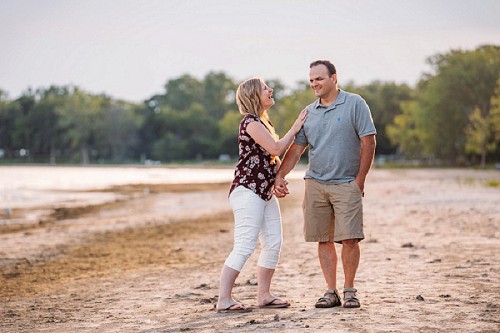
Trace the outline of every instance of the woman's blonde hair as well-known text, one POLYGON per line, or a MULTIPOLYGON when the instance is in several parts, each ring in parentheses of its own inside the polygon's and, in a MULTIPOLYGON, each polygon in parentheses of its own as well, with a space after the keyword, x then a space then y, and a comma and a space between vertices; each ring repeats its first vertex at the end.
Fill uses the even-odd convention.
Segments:
MULTIPOLYGON (((238 87, 236 94, 236 102, 240 113, 244 115, 251 114, 259 117, 274 138, 278 140, 279 138, 268 116, 267 111, 263 107, 260 100, 260 95, 262 88, 262 79, 258 77, 254 77, 243 81, 238 87)), ((275 164, 275 156, 272 155, 271 164, 275 164)))
POLYGON ((264 110, 260 100, 260 93, 262 88, 262 84, 263 80, 259 77, 255 77, 246 80, 239 85, 236 94, 236 102, 240 113, 244 115, 251 114, 259 117, 264 123, 274 138, 277 139, 279 138, 275 131, 274 127, 271 123, 266 110, 264 110))
POLYGON ((244 115, 251 114, 260 117, 262 107, 259 96, 261 89, 261 85, 262 79, 255 77, 246 80, 239 85, 236 94, 236 102, 238 106, 240 113, 244 115))

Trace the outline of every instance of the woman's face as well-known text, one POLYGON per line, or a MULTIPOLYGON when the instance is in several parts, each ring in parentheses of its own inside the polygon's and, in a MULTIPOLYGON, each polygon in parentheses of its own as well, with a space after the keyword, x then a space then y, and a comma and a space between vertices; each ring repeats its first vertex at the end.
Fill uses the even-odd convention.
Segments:
POLYGON ((273 106, 275 102, 273 98, 272 97, 273 90, 266 85, 265 82, 261 81, 261 89, 259 97, 260 98, 260 102, 264 109, 265 110, 269 110, 271 106, 273 106))

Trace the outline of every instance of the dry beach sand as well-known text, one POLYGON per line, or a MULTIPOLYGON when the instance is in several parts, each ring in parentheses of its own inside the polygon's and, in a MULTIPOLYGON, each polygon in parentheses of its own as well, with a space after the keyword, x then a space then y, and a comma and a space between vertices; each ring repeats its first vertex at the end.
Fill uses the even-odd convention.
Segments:
MULTIPOLYGON (((80 204, 76 196, 73 205, 58 206, 53 202, 32 209, 46 213, 40 223, 8 224, 0 222, 0 332, 367 332, 500 332, 500 188, 488 185, 500 180, 500 171, 448 170, 374 170, 369 174, 364 202, 366 239, 362 243, 362 256, 357 278, 357 286, 362 305, 360 309, 314 309, 314 302, 324 292, 325 286, 316 255, 316 244, 303 242, 301 205, 303 180, 291 180, 291 196, 281 200, 284 232, 284 243, 280 264, 273 281, 274 293, 289 299, 292 305, 289 309, 259 310, 242 314, 217 314, 214 310, 221 266, 232 246, 232 217, 227 200, 228 183, 179 185, 165 184, 117 184, 105 189, 95 190, 96 194, 113 193, 113 201, 80 204)), ((236 298, 248 305, 255 304, 256 286, 250 282, 255 278, 256 254, 245 265, 234 290, 236 298)), ((30 207, 15 212, 29 217, 30 207)), ((80 190, 92 198, 92 189, 80 190)), ((339 273, 339 288, 344 277, 339 273)))

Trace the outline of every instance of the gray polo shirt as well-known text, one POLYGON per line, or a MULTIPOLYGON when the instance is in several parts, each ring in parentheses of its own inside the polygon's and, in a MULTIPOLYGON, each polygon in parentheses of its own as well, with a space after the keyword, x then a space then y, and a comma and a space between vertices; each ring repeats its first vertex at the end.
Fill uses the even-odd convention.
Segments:
POLYGON ((377 134, 369 108, 363 98, 359 95, 339 90, 339 94, 333 104, 328 107, 321 105, 319 99, 307 106, 308 114, 305 124, 296 136, 294 143, 303 146, 309 146, 309 164, 304 178, 312 178, 326 184, 336 184, 349 182, 355 179, 359 168, 360 156, 360 138, 368 135, 377 134))

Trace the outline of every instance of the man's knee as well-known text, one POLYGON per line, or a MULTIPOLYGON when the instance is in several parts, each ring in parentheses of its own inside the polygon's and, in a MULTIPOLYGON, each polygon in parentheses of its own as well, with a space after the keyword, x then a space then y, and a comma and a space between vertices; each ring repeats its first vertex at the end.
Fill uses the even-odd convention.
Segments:
POLYGON ((354 247, 358 245, 359 241, 359 239, 349 239, 345 240, 342 240, 342 245, 350 247, 354 247))

